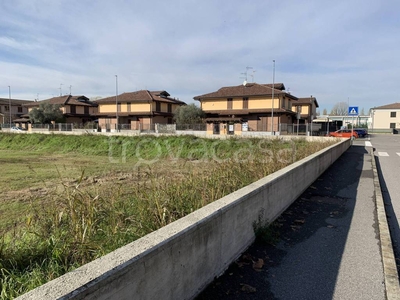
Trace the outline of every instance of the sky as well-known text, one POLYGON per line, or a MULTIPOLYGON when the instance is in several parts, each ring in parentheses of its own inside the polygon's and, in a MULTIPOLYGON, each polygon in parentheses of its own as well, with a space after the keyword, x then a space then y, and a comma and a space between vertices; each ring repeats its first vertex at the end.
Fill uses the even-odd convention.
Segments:
POLYGON ((244 81, 262 83, 282 82, 290 93, 297 97, 316 97, 321 112, 342 101, 363 110, 400 101, 400 0, 350 0, 342 1, 320 0, 299 1, 295 0, 253 0, 249 1, 227 0, 150 0, 146 1, 128 0, 16 0, 10 1, 0 0, 0 98, 8 98, 10 91, 13 99, 42 100, 63 94, 84 95, 92 99, 145 89, 152 91, 164 90, 188 104, 197 102, 192 97, 215 91, 222 87, 240 85, 244 81))

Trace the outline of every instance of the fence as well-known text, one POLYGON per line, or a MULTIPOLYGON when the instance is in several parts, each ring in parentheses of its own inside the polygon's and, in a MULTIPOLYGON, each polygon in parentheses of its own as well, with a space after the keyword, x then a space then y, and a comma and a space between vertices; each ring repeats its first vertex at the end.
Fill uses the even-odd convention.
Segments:
POLYGON ((176 124, 176 130, 183 130, 200 131, 206 131, 206 124, 176 124))
MULTIPOLYGON (((138 123, 126 124, 118 124, 118 128, 116 131, 116 124, 102 124, 100 129, 97 123, 90 122, 85 124, 73 123, 41 124, 31 124, 33 131, 78 131, 87 130, 91 132, 101 131, 105 132, 122 131, 126 132, 131 131, 142 133, 157 133, 174 134, 178 131, 183 132, 197 132, 201 134, 206 132, 207 128, 207 124, 142 124, 138 123)), ((327 134, 327 132, 337 130, 334 128, 327 128, 322 126, 321 123, 293 124, 279 123, 275 128, 279 130, 274 132, 275 135, 300 135, 323 136, 327 134)), ((242 134, 246 136, 249 132, 259 135, 267 135, 271 132, 267 130, 246 130, 242 127, 243 131, 242 134)), ((1 124, 1 128, 6 129, 16 125, 10 124, 1 124)), ((373 132, 388 132, 392 133, 392 130, 379 130, 377 129, 373 132)))

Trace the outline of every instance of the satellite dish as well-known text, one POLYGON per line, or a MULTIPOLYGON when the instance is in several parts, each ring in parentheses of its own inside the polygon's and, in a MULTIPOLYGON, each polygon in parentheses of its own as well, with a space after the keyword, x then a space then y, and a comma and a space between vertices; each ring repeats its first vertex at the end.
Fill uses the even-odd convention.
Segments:
POLYGON ((246 86, 247 83, 246 79, 243 83, 243 86, 246 86))

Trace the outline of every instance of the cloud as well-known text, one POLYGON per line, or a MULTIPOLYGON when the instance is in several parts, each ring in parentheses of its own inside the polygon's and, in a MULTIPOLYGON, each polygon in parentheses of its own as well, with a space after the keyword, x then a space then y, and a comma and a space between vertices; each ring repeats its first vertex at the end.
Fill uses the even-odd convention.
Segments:
POLYGON ((50 96, 59 92, 60 83, 66 93, 72 84, 72 92, 89 96, 109 96, 115 92, 115 76, 117 74, 121 93, 141 89, 166 90, 183 101, 192 102, 194 96, 214 91, 223 86, 241 84, 246 67, 251 67, 247 78, 261 83, 272 82, 272 60, 276 61, 276 81, 283 82, 297 97, 316 96, 321 107, 329 109, 336 103, 348 99, 365 108, 395 102, 398 92, 397 84, 400 55, 397 50, 400 43, 396 37, 400 24, 395 12, 400 8, 400 4, 355 0, 343 2, 321 1, 296 2, 292 1, 267 1, 255 0, 250 3, 234 0, 228 1, 194 0, 152 1, 144 2, 117 0, 78 1, 18 0, 0 3, 2 18, 0 25, 0 81, 6 84, 0 88, 0 98, 8 95, 7 85, 13 86, 13 95, 33 100, 37 93, 50 96))

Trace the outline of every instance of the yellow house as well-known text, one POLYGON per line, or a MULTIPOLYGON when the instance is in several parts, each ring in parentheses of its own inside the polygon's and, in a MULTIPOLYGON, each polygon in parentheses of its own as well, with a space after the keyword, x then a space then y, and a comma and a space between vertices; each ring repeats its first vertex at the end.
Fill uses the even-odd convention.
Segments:
POLYGON ((25 104, 31 103, 34 101, 28 100, 21 100, 5 98, 0 98, 0 123, 2 124, 6 123, 18 123, 21 117, 28 112, 28 110, 25 106, 25 104), (11 118, 11 122, 10 122, 10 118, 11 118))
POLYGON ((115 129, 117 124, 119 129, 146 130, 151 129, 153 124, 172 124, 175 110, 182 105, 187 105, 183 102, 171 97, 169 93, 165 91, 156 91, 140 90, 138 91, 125 93, 115 96, 96 100, 99 106, 97 115, 100 128, 103 130, 115 129))
POLYGON ((283 83, 268 84, 248 83, 244 82, 243 85, 235 86, 223 87, 214 92, 194 97, 194 99, 199 101, 202 109, 206 114, 206 120, 208 124, 207 129, 208 133, 220 134, 241 134, 242 131, 260 131, 281 132, 283 131, 279 124, 292 124, 296 118, 296 113, 293 109, 293 103, 297 102, 298 98, 286 92, 285 87, 283 83))
POLYGON ((97 112, 97 108, 98 104, 94 102, 89 100, 86 96, 79 96, 65 95, 63 96, 55 97, 48 99, 30 103, 25 105, 28 109, 29 113, 33 108, 40 106, 40 103, 49 103, 55 105, 59 105, 64 117, 66 123, 74 123, 83 124, 95 120, 95 116, 97 112))
POLYGON ((311 123, 313 119, 317 118, 316 114, 316 110, 319 106, 319 105, 315 97, 311 96, 310 97, 302 98, 298 98, 297 102, 293 103, 293 111, 300 114, 299 115, 299 124, 311 123))

